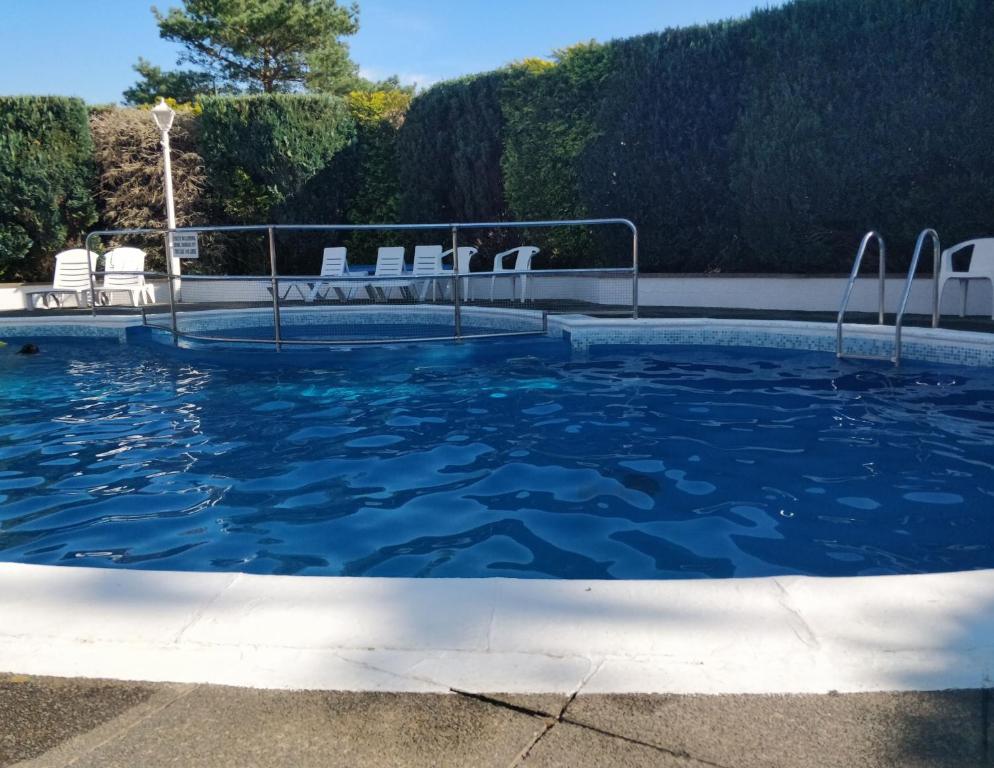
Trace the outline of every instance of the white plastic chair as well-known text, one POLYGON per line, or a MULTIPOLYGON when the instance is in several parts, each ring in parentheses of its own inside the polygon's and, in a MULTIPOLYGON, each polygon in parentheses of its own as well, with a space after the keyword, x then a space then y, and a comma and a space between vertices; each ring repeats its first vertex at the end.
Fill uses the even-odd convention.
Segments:
POLYGON ((145 271, 145 252, 137 248, 129 247, 120 247, 109 250, 104 256, 104 271, 103 282, 97 290, 97 299, 100 303, 111 304, 115 293, 125 293, 131 300, 133 306, 138 307, 143 301, 154 304, 154 286, 145 282, 144 274, 137 274, 145 271))
POLYGON ((415 281, 415 290, 419 300, 424 301, 430 286, 433 302, 436 297, 436 291, 437 279, 423 279, 426 278, 433 278, 442 274, 442 245, 419 245, 415 247, 412 271, 413 277, 422 279, 415 281))
MULTIPOLYGON (((511 297, 513 301, 517 288, 518 279, 521 281, 521 291, 520 300, 523 304, 526 298, 527 282, 527 272, 531 271, 532 261, 535 255, 539 253, 540 249, 533 246, 522 246, 499 253, 494 257, 493 273, 507 272, 514 273, 511 279, 511 297), (513 268, 504 268, 504 259, 514 255, 515 259, 513 268)), ((490 301, 494 301, 495 286, 498 275, 494 275, 491 279, 490 301)))
POLYGON ((50 287, 32 289, 24 292, 27 309, 32 310, 37 309, 39 297, 43 308, 62 307, 67 297, 74 297, 79 308, 89 301, 87 296, 92 288, 90 278, 91 270, 95 269, 98 256, 96 252, 90 251, 90 264, 87 263, 87 251, 83 249, 70 249, 56 255, 53 282, 50 287))
MULTIPOLYGON (((941 256, 939 278, 939 297, 940 303, 947 282, 951 280, 959 280, 961 285, 961 304, 960 317, 965 316, 967 304, 969 280, 985 280, 991 283, 994 293, 994 238, 980 238, 960 243, 944 251, 941 256), (953 258, 956 253, 969 247, 973 249, 971 254, 968 268, 964 271, 953 270, 953 258)), ((994 299, 992 299, 992 319, 994 319, 994 299)))
MULTIPOLYGON (((349 281, 322 281, 313 284, 308 294, 304 297, 306 302, 312 302, 316 299, 324 299, 333 289, 341 302, 348 301, 352 296, 356 283, 349 281)), ((324 249, 320 277, 340 277, 346 275, 349 271, 347 259, 347 249, 343 247, 330 247, 324 249)))
MULTIPOLYGON (((471 265, 473 257, 478 253, 478 249, 474 247, 465 246, 458 249, 458 270, 461 275, 469 275, 471 272, 471 265)), ((468 277, 461 278, 461 291, 463 299, 472 299, 472 280, 468 277)), ((441 254, 441 260, 451 259, 453 250, 449 249, 441 254)))
MULTIPOLYGON (((399 276, 403 274, 405 263, 405 247, 379 247, 374 275, 378 278, 399 276)), ((382 300, 387 300, 391 291, 398 288, 404 295, 410 295, 411 284, 410 280, 399 280, 391 281, 379 280, 367 285, 367 291, 374 300, 378 293, 382 300)))

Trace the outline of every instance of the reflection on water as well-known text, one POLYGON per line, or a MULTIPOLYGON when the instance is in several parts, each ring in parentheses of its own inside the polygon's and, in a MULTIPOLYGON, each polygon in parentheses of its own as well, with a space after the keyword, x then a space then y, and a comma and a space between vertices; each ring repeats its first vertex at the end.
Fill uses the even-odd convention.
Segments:
POLYGON ((435 577, 688 578, 786 574, 849 575, 953 570, 994 566, 991 518, 994 505, 994 372, 940 367, 864 368, 817 353, 671 348, 570 359, 565 345, 545 340, 369 349, 350 354, 201 353, 103 343, 50 341, 31 359, 0 351, 0 559, 29 562, 194 570, 435 577))

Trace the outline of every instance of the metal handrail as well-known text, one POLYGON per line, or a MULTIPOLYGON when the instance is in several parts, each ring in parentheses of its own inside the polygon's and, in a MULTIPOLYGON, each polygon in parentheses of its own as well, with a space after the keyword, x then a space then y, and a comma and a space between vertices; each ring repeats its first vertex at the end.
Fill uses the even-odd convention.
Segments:
POLYGON ((939 324, 939 275, 941 252, 940 237, 934 229, 925 229, 919 235, 907 276, 904 289, 897 311, 895 322, 895 343, 893 361, 895 365, 899 365, 901 360, 903 319, 906 311, 920 258, 926 239, 931 239, 933 247, 933 286, 932 309, 932 327, 936 328, 939 324))
POLYGON ((886 262, 886 249, 883 237, 877 231, 870 231, 863 237, 856 256, 841 304, 837 319, 836 348, 837 357, 843 357, 843 322, 854 288, 864 256, 871 241, 876 240, 878 246, 879 262, 879 285, 878 289, 879 297, 878 324, 883 325, 885 321, 886 262))
MULTIPOLYGON (((88 257, 91 294, 95 295, 96 291, 92 238, 128 235, 163 235, 167 248, 166 277, 168 284, 172 334, 174 343, 184 334, 179 331, 176 310, 178 284, 181 276, 173 273, 172 259, 168 258, 174 233, 212 233, 267 232, 270 274, 266 277, 222 276, 184 276, 189 279, 234 280, 269 280, 272 294, 274 337, 271 341, 278 351, 288 341, 281 338, 279 283, 283 281, 305 281, 311 278, 279 275, 276 266, 275 233, 282 231, 308 232, 401 231, 424 231, 447 230, 451 232, 453 253, 458 253, 458 234, 460 230, 507 228, 518 229, 575 226, 621 225, 632 232, 632 267, 612 271, 630 273, 632 278, 632 318, 638 319, 639 244, 637 227, 632 221, 622 218, 593 218, 572 220, 555 220, 406 224, 280 224, 155 228, 131 228, 115 230, 95 230, 88 233, 84 242, 88 257)), ((434 280, 443 277, 453 280, 454 339, 462 338, 460 274, 457 259, 453 259, 453 271, 431 276, 434 280)), ((316 281, 359 281, 376 282, 376 276, 349 276, 317 277, 316 281)), ((390 276, 387 280, 416 279, 420 276, 390 276)), ((494 273, 472 273, 466 277, 490 275, 494 273)), ((91 311, 96 315, 96 301, 91 301, 91 311)), ((501 273, 504 277, 517 271, 509 269, 501 273)), ((555 270, 541 270, 547 274, 555 270)), ((145 321, 144 307, 141 312, 145 321)))

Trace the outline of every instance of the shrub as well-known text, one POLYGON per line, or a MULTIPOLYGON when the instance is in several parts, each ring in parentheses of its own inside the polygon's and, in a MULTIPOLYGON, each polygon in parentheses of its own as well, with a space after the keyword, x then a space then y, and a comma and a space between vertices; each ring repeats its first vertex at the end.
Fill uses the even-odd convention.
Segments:
POLYGON ((501 169, 504 123, 498 96, 505 74, 495 72, 437 84, 414 100, 397 140, 400 192, 399 215, 405 222, 444 223, 458 221, 496 221, 506 218, 507 211, 501 169))
MULTIPOLYGON (((211 219, 234 223, 261 224, 278 217, 293 217, 287 205, 355 136, 355 123, 344 98, 331 96, 268 94, 245 97, 208 97, 203 100, 201 120, 201 146, 210 187, 211 219)), ((268 257, 260 238, 239 238, 239 247, 228 248, 225 264, 226 269, 268 270, 268 257)), ((323 220, 332 220, 336 213, 330 203, 322 206, 323 220)), ((291 262, 296 254, 290 249, 291 262)))
POLYGON ((81 243, 81 236, 97 217, 91 191, 93 183, 92 146, 85 104, 79 99, 53 97, 1 97, 0 102, 0 279, 50 279, 53 255, 68 245, 81 243))
MULTIPOLYGON (((160 135, 147 109, 111 108, 93 111, 91 118, 95 161, 98 174, 98 199, 101 228, 111 229, 134 228, 160 228, 165 226, 166 220, 160 135)), ((193 226, 206 223, 205 194, 206 181, 202 159, 199 153, 199 125, 196 113, 188 109, 177 111, 170 134, 174 200, 178 226, 193 226)))
POLYGON ((927 226, 936 227, 946 243, 988 232, 994 197, 994 82, 994 4, 977 0, 937 0, 909 3, 887 0, 842 3, 798 2, 774 12, 757 13, 749 22, 755 43, 750 58, 745 107, 735 131, 732 180, 746 252, 744 262, 765 269, 804 271, 847 271, 860 236, 869 228, 879 228, 888 240, 889 268, 906 268, 917 232, 927 226))
MULTIPOLYGON (((589 211, 581 195, 578 160, 597 131, 595 119, 605 79, 612 71, 613 47, 589 43, 574 46, 556 53, 556 63, 532 59, 510 67, 501 90, 502 107, 505 119, 505 146, 502 163, 510 212, 516 220, 567 219, 588 218, 589 211)), ((575 228, 528 232, 528 239, 543 248, 544 262, 562 266, 591 266, 604 262, 595 256, 590 232, 575 228)))
POLYGON ((741 109, 741 84, 746 63, 744 26, 732 23, 667 31, 613 43, 613 72, 605 84, 595 120, 595 136, 583 149, 579 158, 580 196, 591 215, 632 218, 640 228, 642 268, 648 271, 705 271, 736 263, 740 256, 737 205, 729 190, 731 154, 729 142, 741 109))
MULTIPOLYGON (((355 126, 355 134, 351 142, 332 157, 328 164, 319 171, 277 210, 276 219, 296 223, 342 223, 363 224, 396 222, 398 218, 399 186, 397 171, 396 139, 411 99, 410 95, 402 91, 357 92, 349 93, 347 104, 355 126)), ((382 233, 354 233, 343 238, 343 242, 353 249, 362 248, 369 250, 382 241, 382 233)), ((324 237, 329 242, 334 238, 324 237)))

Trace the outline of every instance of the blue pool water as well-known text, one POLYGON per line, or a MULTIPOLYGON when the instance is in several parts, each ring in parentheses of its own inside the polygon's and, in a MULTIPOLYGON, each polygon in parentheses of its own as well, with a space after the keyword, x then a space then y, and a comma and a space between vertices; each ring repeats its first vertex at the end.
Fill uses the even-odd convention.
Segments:
POLYGON ((994 567, 994 371, 911 364, 900 369, 840 362, 826 354, 746 349, 678 348, 617 350, 572 358, 566 345, 549 339, 292 353, 176 350, 164 346, 42 340, 40 356, 17 356, 12 345, 0 351, 0 560, 116 567, 296 574, 457 577, 688 578, 787 574, 846 575, 927 572, 994 567))

